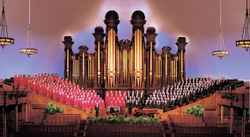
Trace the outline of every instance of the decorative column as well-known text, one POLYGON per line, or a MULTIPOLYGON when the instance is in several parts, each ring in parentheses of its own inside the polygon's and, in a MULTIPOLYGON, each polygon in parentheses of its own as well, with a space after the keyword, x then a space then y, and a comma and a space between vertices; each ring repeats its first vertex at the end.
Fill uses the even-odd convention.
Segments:
POLYGON ((94 80, 94 88, 101 88, 103 84, 103 73, 104 69, 103 68, 103 48, 104 40, 103 42, 104 35, 105 37, 104 31, 102 27, 96 27, 94 32, 93 35, 95 38, 95 57, 94 62, 95 60, 94 67, 94 71, 95 69, 94 75, 95 73, 94 80))
POLYGON ((80 68, 80 82, 81 86, 86 87, 87 85, 88 80, 86 79, 88 79, 87 75, 88 71, 88 47, 86 46, 80 46, 79 48, 79 52, 80 64, 79 62, 80 66, 79 64, 80 68))
POLYGON ((106 33, 105 48, 106 46, 105 54, 106 58, 104 64, 107 64, 106 69, 106 74, 105 87, 108 88, 113 88, 119 85, 118 84, 117 82, 118 80, 117 73, 117 69, 120 68, 116 66, 120 64, 116 64, 117 60, 116 61, 117 55, 117 45, 118 41, 117 32, 117 27, 120 21, 119 22, 119 17, 116 11, 110 10, 112 11, 108 11, 105 17, 104 23, 106 24, 106 33))
POLYGON ((155 51, 155 43, 156 45, 155 39, 157 35, 156 31, 154 27, 149 27, 146 32, 145 36, 147 40, 147 42, 146 43, 149 50, 149 55, 147 59, 147 74, 149 74, 149 76, 147 76, 147 82, 148 88, 153 87, 153 86, 155 83, 155 70, 156 64, 155 59, 156 61, 155 54, 156 54, 155 51))
POLYGON ((73 67, 72 56, 73 54, 72 49, 72 45, 75 43, 72 41, 72 37, 70 36, 65 36, 64 39, 63 44, 64 42, 65 48, 64 47, 65 53, 65 58, 64 73, 64 78, 69 80, 72 81, 72 75, 73 67))
POLYGON ((143 33, 144 35, 144 24, 146 23, 145 16, 143 12, 138 10, 139 11, 136 11, 132 14, 131 21, 130 21, 133 27, 132 45, 134 57, 133 60, 134 60, 133 65, 132 84, 132 88, 143 88, 145 87, 144 70, 145 69, 144 64, 146 63, 145 60, 144 55, 145 43, 143 33))
POLYGON ((176 43, 176 44, 178 47, 178 54, 177 52, 178 57, 177 68, 178 68, 177 73, 177 81, 179 81, 183 79, 185 79, 186 75, 185 66, 185 56, 186 46, 188 43, 186 42, 186 38, 184 37, 179 37, 176 43))

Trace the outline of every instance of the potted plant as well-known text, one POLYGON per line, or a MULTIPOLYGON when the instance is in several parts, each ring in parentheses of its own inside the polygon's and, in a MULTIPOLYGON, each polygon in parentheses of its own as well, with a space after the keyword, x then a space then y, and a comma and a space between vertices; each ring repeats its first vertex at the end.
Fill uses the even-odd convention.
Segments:
POLYGON ((185 110, 186 115, 187 114, 191 114, 197 117, 202 117, 203 116, 205 111, 203 107, 201 106, 203 105, 198 104, 197 103, 195 107, 190 107, 185 110))
POLYGON ((58 113, 62 113, 63 112, 63 108, 61 107, 56 107, 52 101, 50 104, 49 102, 49 105, 45 108, 43 118, 43 120, 46 120, 48 116, 48 114, 53 115, 57 114, 58 113))

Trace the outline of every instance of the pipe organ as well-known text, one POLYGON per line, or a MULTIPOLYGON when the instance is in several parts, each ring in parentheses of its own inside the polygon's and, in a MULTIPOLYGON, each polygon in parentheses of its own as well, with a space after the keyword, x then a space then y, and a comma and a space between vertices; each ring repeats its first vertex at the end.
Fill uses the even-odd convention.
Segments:
POLYGON ((187 43, 185 37, 179 37, 176 43, 178 47, 178 52, 175 54, 171 54, 171 47, 163 47, 161 53, 157 53, 156 48, 156 39, 157 35, 155 27, 148 27, 145 34, 144 31, 144 26, 146 22, 144 13, 141 11, 136 11, 133 13, 130 21, 132 26, 132 32, 133 34, 131 40, 118 40, 118 31, 117 27, 120 21, 116 11, 111 10, 106 13, 104 22, 106 25, 106 33, 102 27, 96 27, 93 35, 95 38, 95 49, 94 53, 88 53, 88 47, 84 46, 79 46, 79 53, 73 53, 72 46, 74 43, 70 36, 65 36, 63 42, 65 46, 65 58, 64 77, 72 81, 76 82, 84 88, 105 89, 151 89, 160 88, 179 81, 185 78, 186 73, 185 70, 185 50, 187 43))

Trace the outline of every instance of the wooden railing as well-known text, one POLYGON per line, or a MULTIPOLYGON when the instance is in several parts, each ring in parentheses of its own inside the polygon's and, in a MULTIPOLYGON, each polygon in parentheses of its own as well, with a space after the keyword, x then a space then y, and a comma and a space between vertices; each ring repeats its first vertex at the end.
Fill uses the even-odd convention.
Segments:
POLYGON ((225 127, 187 127, 179 126, 175 126, 174 131, 175 133, 190 134, 224 134, 229 133, 229 129, 225 127))
POLYGON ((137 125, 131 124, 93 124, 89 124, 87 128, 87 131, 86 136, 89 137, 128 137, 163 137, 163 132, 162 125, 153 125, 149 124, 136 126, 137 125))
POLYGON ((232 134, 175 134, 175 136, 173 137, 234 137, 234 135, 232 134))
POLYGON ((76 126, 72 125, 22 125, 18 134, 19 137, 46 137, 73 137, 75 135, 76 131, 76 126))
POLYGON ((80 123, 81 118, 80 114, 55 114, 57 115, 53 115, 49 117, 41 123, 43 123, 43 125, 79 125, 80 123))
POLYGON ((201 117, 197 117, 190 115, 170 115, 170 118, 169 118, 173 126, 189 126, 200 127, 204 127, 205 125, 204 119, 201 117))

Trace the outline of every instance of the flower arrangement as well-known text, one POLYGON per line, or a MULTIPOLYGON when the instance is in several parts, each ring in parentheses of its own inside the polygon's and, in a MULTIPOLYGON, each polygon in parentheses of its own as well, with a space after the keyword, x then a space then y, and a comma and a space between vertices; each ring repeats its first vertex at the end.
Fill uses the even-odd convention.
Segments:
POLYGON ((125 124, 130 123, 134 124, 138 126, 142 124, 143 123, 151 123, 153 125, 156 123, 158 123, 162 121, 162 119, 160 118, 143 117, 133 118, 135 117, 128 117, 120 116, 112 117, 114 116, 110 117, 105 116, 103 117, 98 118, 94 117, 88 117, 87 119, 89 123, 95 123, 112 124, 125 124))

